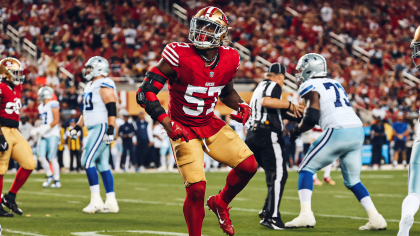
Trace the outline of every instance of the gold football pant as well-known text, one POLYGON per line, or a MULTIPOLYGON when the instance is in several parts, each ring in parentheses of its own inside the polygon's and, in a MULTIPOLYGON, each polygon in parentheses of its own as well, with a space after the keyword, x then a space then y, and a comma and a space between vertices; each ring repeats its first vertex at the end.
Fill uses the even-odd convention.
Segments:
POLYGON ((32 150, 29 144, 25 139, 17 128, 1 127, 2 131, 5 138, 9 145, 8 150, 0 153, 0 175, 4 175, 7 172, 9 163, 10 157, 14 159, 23 169, 31 170, 35 169, 36 165, 33 156, 32 150))
POLYGON ((179 139, 175 141, 171 141, 172 146, 179 171, 186 187, 190 186, 192 184, 202 181, 206 181, 204 169, 204 152, 217 161, 234 168, 247 158, 253 154, 252 152, 234 130, 230 126, 226 125, 214 135, 206 139, 199 138, 191 139, 188 143, 179 139))

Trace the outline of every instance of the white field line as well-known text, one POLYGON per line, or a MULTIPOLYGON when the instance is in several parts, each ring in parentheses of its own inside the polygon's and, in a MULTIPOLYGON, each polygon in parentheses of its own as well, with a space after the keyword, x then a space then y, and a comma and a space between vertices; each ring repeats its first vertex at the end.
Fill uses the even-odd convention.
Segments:
MULTIPOLYGON (((46 236, 44 235, 33 233, 26 232, 20 231, 16 231, 7 229, 3 229, 3 232, 6 233, 10 233, 23 235, 36 236, 46 236)), ((7 235, 9 234, 4 234, 7 235)))
MULTIPOLYGON (((117 201, 123 202, 127 202, 144 204, 165 205, 183 206, 183 204, 177 203, 171 203, 152 201, 146 201, 134 199, 117 199, 117 201)), ((43 195, 49 195, 61 197, 82 198, 91 198, 88 196, 83 196, 66 194, 50 193, 35 192, 27 191, 19 191, 22 193, 32 194, 43 195)), ((334 218, 343 218, 361 220, 369 220, 368 218, 352 216, 337 215, 321 214, 315 214, 315 216, 327 217, 334 218)), ((233 210, 242 211, 254 212, 258 212, 261 211, 257 209, 237 208, 235 207, 231 209, 233 210)), ((401 220, 397 219, 385 219, 389 222, 398 222, 401 220)), ((298 213, 284 212, 280 212, 283 214, 298 215, 298 213)), ((420 224, 420 222, 416 221, 413 223, 420 224)))
POLYGON ((188 236, 188 234, 171 232, 159 231, 139 230, 120 230, 112 231, 106 230, 108 231, 102 231, 82 232, 74 232, 70 233, 73 235, 80 236, 108 236, 105 234, 97 234, 106 232, 111 233, 127 233, 146 234, 164 235, 173 236, 188 236))

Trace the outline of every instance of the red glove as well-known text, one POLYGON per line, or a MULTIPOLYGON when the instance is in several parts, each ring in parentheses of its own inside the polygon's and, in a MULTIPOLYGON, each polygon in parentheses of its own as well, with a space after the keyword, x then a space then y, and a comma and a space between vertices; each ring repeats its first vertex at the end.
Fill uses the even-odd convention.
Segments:
POLYGON ((172 133, 173 134, 168 134, 169 137, 174 141, 175 141, 181 138, 184 138, 186 142, 189 142, 189 135, 186 129, 179 123, 175 121, 171 121, 172 133))
POLYGON ((252 109, 248 104, 244 103, 239 104, 238 102, 239 108, 236 115, 232 114, 231 113, 230 118, 236 121, 245 125, 245 124, 250 116, 252 112, 252 109))

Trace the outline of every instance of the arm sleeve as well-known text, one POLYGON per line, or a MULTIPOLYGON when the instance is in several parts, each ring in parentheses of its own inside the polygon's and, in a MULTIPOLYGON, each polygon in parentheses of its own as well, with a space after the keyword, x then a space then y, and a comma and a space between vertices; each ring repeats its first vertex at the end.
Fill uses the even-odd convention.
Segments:
POLYGON ((298 92, 301 98, 302 96, 302 99, 305 95, 312 91, 314 91, 316 87, 315 86, 309 79, 308 81, 307 81, 300 86, 298 92))

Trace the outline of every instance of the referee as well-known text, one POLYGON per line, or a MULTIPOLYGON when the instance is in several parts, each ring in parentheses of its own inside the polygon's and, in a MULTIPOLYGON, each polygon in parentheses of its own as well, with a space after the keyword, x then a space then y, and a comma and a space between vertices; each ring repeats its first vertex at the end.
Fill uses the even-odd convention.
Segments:
POLYGON ((258 163, 265 171, 268 191, 264 206, 259 215, 261 219, 260 224, 273 229, 283 229, 284 227, 279 211, 280 203, 286 181, 288 176, 286 166, 287 158, 283 158, 283 154, 284 142, 282 138, 282 133, 284 128, 283 121, 285 117, 292 120, 298 120, 302 115, 304 107, 282 100, 282 88, 284 83, 286 67, 278 63, 274 63, 270 67, 263 81, 259 83, 255 90, 251 100, 252 113, 249 121, 249 129, 245 141, 248 146, 253 152, 258 163))

